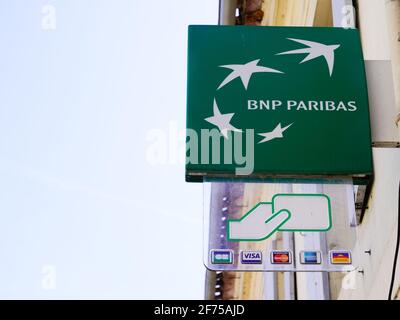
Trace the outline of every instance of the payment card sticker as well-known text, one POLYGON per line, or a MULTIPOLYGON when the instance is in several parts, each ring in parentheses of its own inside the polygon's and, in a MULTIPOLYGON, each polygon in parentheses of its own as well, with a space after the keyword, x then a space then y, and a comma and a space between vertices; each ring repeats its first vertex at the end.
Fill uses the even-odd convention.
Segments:
POLYGON ((300 254, 300 263, 303 264, 307 264, 312 265, 321 264, 321 252, 317 251, 302 251, 300 254))
POLYGON ((272 251, 271 254, 271 263, 274 264, 291 264, 292 262, 291 256, 291 252, 289 251, 272 251))
POLYGON ((211 260, 212 264, 233 264, 233 251, 231 250, 211 250, 211 260))
POLYGON ((331 264, 336 264, 340 265, 351 264, 352 262, 351 255, 350 251, 331 251, 330 254, 331 264))
POLYGON ((258 251, 242 251, 240 256, 241 258, 241 263, 244 264, 262 264, 262 252, 258 251))

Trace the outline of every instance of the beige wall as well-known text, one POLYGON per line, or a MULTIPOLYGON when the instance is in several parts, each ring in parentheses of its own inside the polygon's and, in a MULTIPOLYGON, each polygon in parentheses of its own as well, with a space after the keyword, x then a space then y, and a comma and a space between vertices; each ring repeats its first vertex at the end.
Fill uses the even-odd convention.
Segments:
MULTIPOLYGON (((365 254, 362 263, 363 273, 356 273, 346 280, 348 289, 342 289, 339 295, 339 299, 387 299, 388 295, 393 265, 397 231, 398 207, 398 193, 400 178, 400 148, 392 148, 374 148, 374 158, 375 180, 369 204, 364 220, 358 229, 358 240, 355 250, 372 250, 372 255, 365 254)), ((399 40, 400 30, 400 1, 370 0, 359 0, 358 4, 359 8, 359 23, 363 46, 365 60, 391 60, 397 103, 397 112, 400 112, 400 63, 400 44, 399 40)), ((384 123, 379 123, 377 127, 384 131, 384 127, 392 126, 395 121, 395 117, 386 119, 384 123)), ((397 293, 400 283, 400 277, 397 275, 393 295, 397 293)), ((399 274, 400 266, 397 267, 397 274, 399 274)), ((370 121, 377 121, 373 117, 370 121)))
MULTIPOLYGON (((363 45, 364 54, 366 60, 391 60, 392 64, 396 98, 396 104, 397 114, 400 114, 400 0, 387 1, 383 0, 358 0, 359 14, 359 22, 363 45)), ((395 122, 400 120, 396 118, 392 120, 395 122)), ((399 129, 399 137, 400 135, 400 127, 399 129)))
MULTIPOLYGON (((358 240, 355 249, 360 251, 371 250, 371 255, 365 254, 363 257, 361 266, 364 273, 359 273, 353 274, 354 278, 349 280, 348 290, 342 290, 338 298, 343 299, 387 299, 391 276, 396 242, 397 226, 397 217, 398 193, 400 177, 400 149, 388 148, 376 148, 373 153, 375 170, 376 176, 369 206, 362 224, 358 227, 358 240)), ((395 294, 399 285, 400 278, 398 276, 393 294, 395 294)), ((400 270, 398 265, 398 275, 400 270)))

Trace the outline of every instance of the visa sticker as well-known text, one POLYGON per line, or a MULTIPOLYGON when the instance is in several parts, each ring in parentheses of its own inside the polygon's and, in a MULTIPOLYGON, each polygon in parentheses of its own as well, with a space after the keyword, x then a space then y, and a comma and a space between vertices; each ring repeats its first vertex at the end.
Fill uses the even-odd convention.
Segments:
POLYGON ((242 251, 241 254, 241 263, 244 264, 262 264, 262 252, 258 251, 242 251))

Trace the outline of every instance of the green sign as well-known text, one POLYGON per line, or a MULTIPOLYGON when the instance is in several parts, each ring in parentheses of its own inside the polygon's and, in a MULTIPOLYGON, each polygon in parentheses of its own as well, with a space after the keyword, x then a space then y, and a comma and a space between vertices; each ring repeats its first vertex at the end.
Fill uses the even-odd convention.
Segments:
POLYGON ((189 26, 187 117, 186 175, 188 181, 201 181, 205 177, 304 177, 345 176, 368 177, 373 173, 367 89, 362 51, 358 31, 354 29, 302 27, 205 26, 189 26))

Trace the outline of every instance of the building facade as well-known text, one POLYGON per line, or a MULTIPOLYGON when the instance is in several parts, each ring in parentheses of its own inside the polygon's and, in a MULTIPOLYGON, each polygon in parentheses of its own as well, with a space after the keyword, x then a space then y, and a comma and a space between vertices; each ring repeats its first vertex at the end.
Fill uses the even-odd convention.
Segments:
MULTIPOLYGON (((220 24, 239 24, 265 26, 321 26, 355 28, 360 30, 366 68, 369 93, 373 147, 374 182, 369 193, 355 188, 354 193, 356 199, 359 193, 366 196, 364 214, 358 219, 357 240, 353 249, 363 253, 360 265, 357 271, 345 274, 341 273, 265 273, 215 272, 207 271, 205 298, 210 299, 340 299, 388 299, 391 286, 391 298, 399 298, 400 276, 400 264, 393 270, 398 235, 400 172, 400 0, 357 0, 220 0, 220 24)), ((254 190, 244 184, 235 187, 236 197, 265 197, 278 190, 254 190)), ((213 193, 218 201, 229 198, 231 190, 222 185, 215 185, 213 193)), ((275 241, 298 242, 302 241, 296 236, 285 236, 275 241)))

